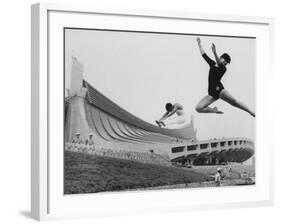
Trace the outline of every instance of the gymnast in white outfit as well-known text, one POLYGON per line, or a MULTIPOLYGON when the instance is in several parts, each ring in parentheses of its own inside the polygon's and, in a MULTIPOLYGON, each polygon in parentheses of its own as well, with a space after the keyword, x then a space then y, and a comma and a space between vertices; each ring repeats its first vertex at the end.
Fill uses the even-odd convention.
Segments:
POLYGON ((167 103, 165 107, 166 108, 166 112, 165 113, 160 119, 155 121, 159 127, 171 126, 176 125, 183 125, 186 121, 185 113, 184 112, 183 107, 181 104, 177 103, 173 104, 169 103, 167 103), (177 116, 171 116, 175 114, 177 116))

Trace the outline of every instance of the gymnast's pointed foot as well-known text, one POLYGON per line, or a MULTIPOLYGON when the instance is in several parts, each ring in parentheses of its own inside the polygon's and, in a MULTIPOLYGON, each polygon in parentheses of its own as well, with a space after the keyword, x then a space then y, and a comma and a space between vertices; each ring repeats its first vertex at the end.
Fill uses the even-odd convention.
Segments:
POLYGON ((155 119, 156 124, 160 127, 161 127, 160 121, 156 120, 155 119))
POLYGON ((155 121, 159 127, 163 127, 161 126, 165 127, 165 126, 164 122, 159 120, 155 120, 155 121))
POLYGON ((219 114, 223 114, 224 112, 219 110, 217 107, 214 107, 213 109, 215 113, 219 114))

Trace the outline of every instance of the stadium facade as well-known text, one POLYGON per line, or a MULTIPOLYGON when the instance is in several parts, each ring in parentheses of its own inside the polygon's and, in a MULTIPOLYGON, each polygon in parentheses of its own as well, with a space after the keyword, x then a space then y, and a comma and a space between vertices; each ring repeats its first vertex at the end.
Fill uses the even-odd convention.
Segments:
POLYGON ((219 164, 227 162, 237 162, 241 163, 251 158, 254 154, 254 144, 250 139, 242 138, 229 138, 200 141, 196 138, 196 133, 192 119, 188 124, 178 129, 161 128, 157 126, 144 121, 123 109, 102 94, 83 78, 83 66, 77 59, 73 57, 72 62, 70 86, 68 90, 68 95, 65 99, 65 150, 80 151, 93 154, 102 151, 103 155, 117 155, 123 158, 133 158, 121 155, 123 154, 142 155, 133 157, 139 160, 153 161, 148 159, 148 155, 160 158, 171 164, 181 164, 189 166, 193 164, 219 164), (86 141, 91 133, 93 145, 88 145, 86 141), (74 141, 78 132, 80 141, 74 141))

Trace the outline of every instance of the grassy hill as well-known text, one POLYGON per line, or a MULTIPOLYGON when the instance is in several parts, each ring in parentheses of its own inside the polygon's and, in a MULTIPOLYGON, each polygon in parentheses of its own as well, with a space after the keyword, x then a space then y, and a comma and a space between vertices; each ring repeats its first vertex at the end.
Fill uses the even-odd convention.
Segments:
POLYGON ((138 162, 120 159, 104 157, 93 155, 89 155, 81 153, 65 151, 65 172, 64 193, 67 194, 88 193, 108 191, 116 191, 159 186, 205 181, 210 179, 207 175, 184 169, 164 166, 151 164, 145 164, 138 162))

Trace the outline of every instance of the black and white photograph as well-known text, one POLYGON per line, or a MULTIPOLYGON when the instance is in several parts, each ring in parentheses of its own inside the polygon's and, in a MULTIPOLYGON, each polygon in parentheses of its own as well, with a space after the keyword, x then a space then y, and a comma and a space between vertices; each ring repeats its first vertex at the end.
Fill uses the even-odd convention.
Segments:
POLYGON ((227 36, 223 34, 217 35, 186 33, 173 33, 140 31, 73 28, 64 28, 64 90, 64 156, 64 194, 78 194, 89 193, 181 189, 230 187, 255 185, 255 179, 256 81, 256 37, 227 36))

